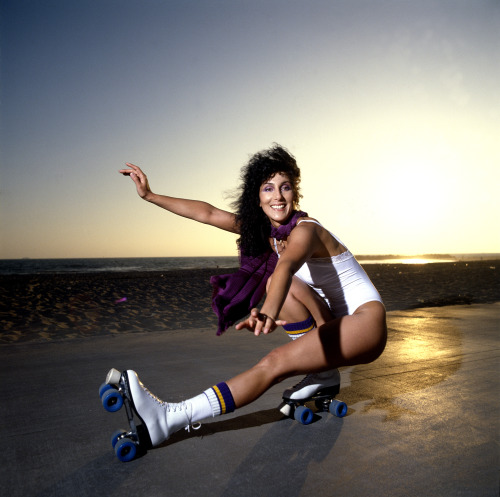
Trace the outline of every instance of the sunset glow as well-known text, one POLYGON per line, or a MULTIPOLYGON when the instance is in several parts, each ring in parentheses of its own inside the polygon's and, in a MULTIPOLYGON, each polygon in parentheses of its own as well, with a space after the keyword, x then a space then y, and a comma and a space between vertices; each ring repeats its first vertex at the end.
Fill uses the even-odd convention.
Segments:
POLYGON ((0 258, 199 256, 236 255, 236 236, 178 218, 138 199, 130 179, 117 174, 126 161, 136 163, 147 173, 153 192, 202 200, 229 210, 241 168, 251 154, 278 142, 295 155, 302 171, 302 208, 340 238, 356 254, 473 253, 500 252, 500 179, 499 6, 498 2, 454 0, 411 2, 380 0, 375 4, 355 0, 334 2, 289 0, 192 2, 122 0, 118 13, 113 0, 101 0, 97 18, 92 3, 62 0, 31 2, 8 0, 1 3, 2 88, 0 258))

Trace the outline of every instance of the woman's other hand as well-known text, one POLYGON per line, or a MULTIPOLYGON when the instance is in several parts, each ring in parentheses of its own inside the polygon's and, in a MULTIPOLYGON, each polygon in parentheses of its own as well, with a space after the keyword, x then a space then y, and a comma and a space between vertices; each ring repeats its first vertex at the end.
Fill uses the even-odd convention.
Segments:
POLYGON ((286 324, 286 321, 278 320, 266 315, 261 313, 257 308, 252 309, 249 317, 245 320, 237 324, 235 327, 237 330, 246 329, 253 332, 258 337, 261 333, 266 334, 273 332, 277 327, 286 324))

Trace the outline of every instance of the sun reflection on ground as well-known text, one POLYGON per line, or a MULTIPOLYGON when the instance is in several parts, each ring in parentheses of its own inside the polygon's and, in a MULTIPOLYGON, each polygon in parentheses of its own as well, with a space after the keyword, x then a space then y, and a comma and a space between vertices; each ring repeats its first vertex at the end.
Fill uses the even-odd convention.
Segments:
POLYGON ((443 311, 432 309, 420 309, 412 311, 391 312, 388 316, 389 340, 385 351, 379 359, 370 365, 356 365, 349 371, 351 384, 342 388, 340 398, 355 410, 360 407, 363 414, 375 409, 383 409, 386 413, 386 421, 396 420, 403 415, 416 415, 417 411, 413 410, 404 403, 407 397, 423 395, 430 399, 432 395, 439 396, 439 390, 433 392, 429 389, 440 384, 459 370, 462 362, 462 334, 454 320, 443 311), (357 402, 363 403, 356 407, 357 402), (374 376, 373 371, 378 371, 374 376))

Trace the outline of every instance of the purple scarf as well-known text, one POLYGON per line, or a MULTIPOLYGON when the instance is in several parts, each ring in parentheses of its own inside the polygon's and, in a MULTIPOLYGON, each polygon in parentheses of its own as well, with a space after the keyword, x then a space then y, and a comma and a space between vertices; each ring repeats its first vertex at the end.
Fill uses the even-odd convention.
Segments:
MULTIPOLYGON (((212 276, 210 282, 213 287, 212 307, 218 318, 218 328, 217 335, 220 335, 236 322, 246 316, 250 310, 258 305, 265 293, 267 280, 274 270, 278 261, 278 255, 270 249, 266 252, 258 256, 252 257, 245 255, 243 248, 240 252, 240 268, 238 272, 231 274, 212 276)), ((281 225, 278 229, 271 226, 270 236, 279 240, 287 238, 296 224, 298 219, 303 216, 308 216, 305 212, 299 211, 294 213, 287 225, 281 225)))

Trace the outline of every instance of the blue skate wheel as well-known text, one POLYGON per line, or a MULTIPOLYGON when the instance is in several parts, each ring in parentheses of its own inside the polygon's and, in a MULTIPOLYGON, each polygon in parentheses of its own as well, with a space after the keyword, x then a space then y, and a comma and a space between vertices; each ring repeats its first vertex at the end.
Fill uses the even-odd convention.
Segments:
POLYGON ((102 397, 102 395, 108 390, 114 387, 106 383, 103 383, 99 388, 99 397, 103 398, 102 397))
POLYGON ((330 404, 329 409, 330 413, 340 418, 344 417, 347 413, 347 409, 348 410, 347 406, 344 402, 333 399, 331 403, 330 404))
POLYGON ((313 420, 314 415, 312 410, 304 406, 300 406, 295 409, 294 414, 294 419, 300 423, 304 425, 306 425, 310 424, 313 420))
POLYGON ((114 449, 118 441, 121 437, 127 433, 126 430, 122 429, 120 429, 113 432, 113 434, 111 436, 111 442, 113 449, 114 449))
POLYGON ((119 391, 113 388, 111 388, 104 392, 101 398, 103 406, 108 412, 116 412, 122 407, 123 403, 123 398, 119 391))
POLYGON ((127 438, 123 438, 118 441, 115 446, 115 453, 118 459, 123 462, 128 462, 134 459, 136 455, 137 451, 137 445, 131 440, 127 438))

